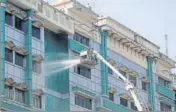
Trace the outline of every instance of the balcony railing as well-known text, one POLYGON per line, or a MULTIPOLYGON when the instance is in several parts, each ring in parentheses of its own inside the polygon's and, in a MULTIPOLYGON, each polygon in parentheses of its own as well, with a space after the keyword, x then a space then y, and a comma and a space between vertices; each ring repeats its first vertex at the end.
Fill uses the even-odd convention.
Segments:
POLYGON ((159 84, 156 84, 156 91, 161 94, 169 98, 174 99, 175 99, 175 93, 173 91, 166 87, 159 84))
POLYGON ((104 98, 101 99, 102 105, 101 103, 102 107, 99 107, 105 109, 105 111, 111 110, 112 111, 117 111, 122 112, 120 111, 125 112, 129 112, 133 110, 128 109, 128 108, 123 106, 119 104, 117 104, 113 102, 108 99, 104 98))
POLYGON ((69 48, 77 52, 79 52, 83 51, 87 49, 86 46, 83 45, 78 42, 75 41, 70 39, 69 42, 69 48))
POLYGON ((18 5, 23 8, 28 9, 32 9, 36 11, 38 10, 38 6, 39 0, 8 0, 11 2, 18 6, 18 5))
POLYGON ((9 1, 17 6, 26 10, 28 9, 32 9, 37 12, 36 13, 36 14, 39 18, 44 20, 44 25, 48 25, 46 26, 48 27, 55 30, 56 31, 61 31, 66 32, 70 34, 73 34, 74 32, 74 24, 72 18, 65 14, 59 10, 53 7, 47 3, 42 0, 9 0, 9 1))

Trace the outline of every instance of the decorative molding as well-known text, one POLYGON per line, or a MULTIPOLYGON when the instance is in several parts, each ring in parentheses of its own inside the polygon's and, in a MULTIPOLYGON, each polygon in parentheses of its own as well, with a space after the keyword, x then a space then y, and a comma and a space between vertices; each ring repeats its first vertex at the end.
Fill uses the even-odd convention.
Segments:
POLYGON ((112 93, 116 93, 117 92, 115 88, 109 88, 109 92, 112 93))
POLYGON ((14 41, 6 41, 6 48, 11 49, 11 50, 15 47, 16 47, 14 43, 12 42, 14 41))
POLYGON ((25 48, 21 47, 15 47, 11 49, 18 53, 26 56, 27 54, 28 56, 28 52, 25 48))
POLYGON ((12 85, 16 83, 14 81, 13 78, 6 78, 5 80, 5 84, 9 86, 14 86, 12 85))
POLYGON ((149 78, 145 76, 141 78, 142 81, 146 83, 149 83, 151 81, 148 79, 149 78))
POLYGON ((13 42, 14 41, 6 41, 6 48, 13 50, 18 53, 24 55, 28 55, 28 52, 25 48, 16 46, 13 42))
POLYGON ((16 83, 14 86, 15 88, 25 91, 29 88, 23 83, 16 83))
POLYGON ((21 18, 22 19, 28 18, 27 17, 27 13, 19 8, 9 3, 7 3, 7 9, 6 7, 7 11, 8 11, 13 14, 21 18))
POLYGON ((108 61, 112 66, 116 66, 118 64, 114 61, 116 60, 110 59, 108 59, 108 61))
POLYGON ((40 96, 41 96, 45 93, 44 92, 42 89, 38 89, 34 91, 34 94, 40 96))
POLYGON ((44 59, 42 55, 38 55, 34 56, 35 55, 32 56, 34 61, 39 62, 43 61, 43 59, 44 59))
POLYGON ((123 93, 123 94, 118 95, 123 98, 128 100, 132 100, 132 99, 127 93, 123 93))

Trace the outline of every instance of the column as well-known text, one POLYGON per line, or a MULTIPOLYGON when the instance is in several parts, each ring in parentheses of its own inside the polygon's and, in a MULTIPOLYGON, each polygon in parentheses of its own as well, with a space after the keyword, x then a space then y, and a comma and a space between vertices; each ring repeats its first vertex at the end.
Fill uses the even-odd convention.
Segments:
POLYGON ((27 22, 26 20, 27 24, 27 29, 25 41, 25 46, 28 51, 28 55, 26 57, 26 81, 25 81, 28 88, 28 92, 27 90, 25 96, 26 98, 25 103, 30 106, 32 105, 32 22, 31 17, 32 19, 33 12, 32 10, 28 10, 27 12, 28 18, 27 22))
MULTIPOLYGON (((101 86, 102 95, 106 97, 108 97, 108 78, 107 67, 102 61, 101 63, 101 84, 102 88, 101 86)), ((100 52, 101 50, 101 54, 106 60, 107 56, 107 42, 108 32, 106 31, 100 31, 101 37, 101 47, 100 52)))
POLYGON ((6 2, 8 1, 4 0, 0 0, 0 88, 1 86, 0 91, 0 95, 5 95, 5 12, 6 2))
POLYGON ((154 59, 155 58, 151 56, 147 56, 147 68, 148 66, 147 72, 147 76, 150 82, 148 85, 148 101, 151 106, 151 111, 155 111, 155 103, 154 88, 153 75, 153 71, 152 67, 154 59))

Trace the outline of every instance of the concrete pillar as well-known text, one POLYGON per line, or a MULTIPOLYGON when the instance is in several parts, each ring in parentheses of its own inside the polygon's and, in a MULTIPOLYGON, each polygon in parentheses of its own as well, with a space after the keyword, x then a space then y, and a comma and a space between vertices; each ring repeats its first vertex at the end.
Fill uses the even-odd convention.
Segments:
POLYGON ((5 0, 0 0, 0 88, 1 86, 0 90, 0 94, 2 95, 5 95, 5 10, 7 1, 5 0))
MULTIPOLYGON (((108 97, 108 79, 107 66, 103 63, 101 61, 101 83, 102 89, 101 87, 102 94, 103 96, 108 97)), ((101 48, 100 52, 101 50, 101 54, 106 60, 107 56, 107 42, 108 32, 106 31, 100 31, 101 37, 101 48)))
POLYGON ((155 111, 155 103, 154 88, 153 75, 153 71, 152 67, 154 59, 155 58, 151 56, 147 56, 147 76, 150 82, 149 81, 148 88, 148 101, 151 106, 151 111, 155 111))
POLYGON ((25 81, 28 88, 28 90, 25 95, 26 97, 25 103, 30 106, 32 106, 32 19, 31 19, 33 15, 33 10, 29 10, 27 11, 28 19, 26 22, 27 22, 27 29, 25 41, 25 46, 28 51, 28 55, 26 57, 26 81, 25 81))

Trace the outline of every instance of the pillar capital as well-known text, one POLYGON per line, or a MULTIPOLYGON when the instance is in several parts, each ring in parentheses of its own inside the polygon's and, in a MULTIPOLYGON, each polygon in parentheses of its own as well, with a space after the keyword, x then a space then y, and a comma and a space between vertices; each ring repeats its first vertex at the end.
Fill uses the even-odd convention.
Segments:
POLYGON ((151 55, 149 55, 145 58, 147 58, 147 62, 153 63, 155 61, 156 57, 151 55))
POLYGON ((27 15, 29 18, 33 16, 34 14, 34 10, 31 9, 26 11, 27 15))

